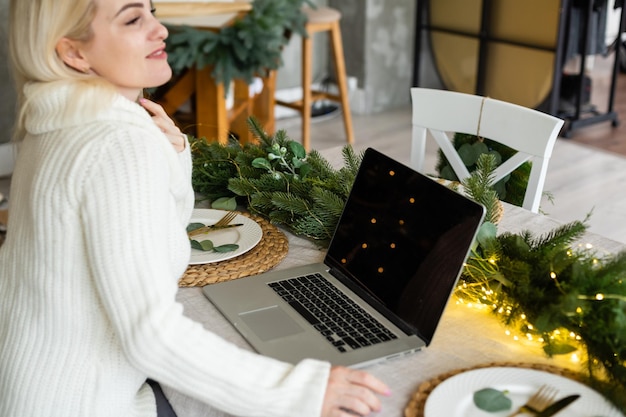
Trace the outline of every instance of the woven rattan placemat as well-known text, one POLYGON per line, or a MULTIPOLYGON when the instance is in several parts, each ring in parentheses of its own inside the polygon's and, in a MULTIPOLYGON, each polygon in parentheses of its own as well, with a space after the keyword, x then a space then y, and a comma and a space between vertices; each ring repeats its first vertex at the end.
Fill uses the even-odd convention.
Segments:
POLYGON ((411 398, 405 409, 404 414, 405 417, 424 417, 424 408, 427 398, 430 394, 441 382, 455 375, 471 370, 490 367, 515 367, 539 370, 566 377, 581 382, 580 375, 573 371, 551 365, 527 363, 501 362, 499 363, 493 363, 485 364, 474 367, 455 370, 440 375, 421 384, 411 398))
POLYGON ((246 213, 240 213, 256 221, 262 229, 262 237, 259 243, 249 251, 237 257, 219 262, 199 265, 190 265, 179 282, 180 287, 202 286, 257 274, 268 271, 282 261, 288 252, 288 240, 282 232, 264 218, 246 213))

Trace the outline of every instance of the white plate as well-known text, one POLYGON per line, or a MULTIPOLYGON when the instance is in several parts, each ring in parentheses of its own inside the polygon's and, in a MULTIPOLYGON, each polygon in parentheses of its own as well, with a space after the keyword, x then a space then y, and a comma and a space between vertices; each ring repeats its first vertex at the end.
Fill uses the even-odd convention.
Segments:
POLYGON ((493 367, 473 370, 458 374, 440 383, 432 392, 427 399, 424 411, 424 417, 502 417, 507 416, 526 402, 531 395, 538 390, 541 385, 550 384, 559 390, 558 399, 571 394, 581 394, 580 398, 561 411, 555 416, 570 417, 623 417, 623 415, 598 393, 590 388, 568 378, 537 370, 511 367, 493 367), (484 388, 492 388, 502 391, 506 390, 513 403, 511 410, 499 412, 488 412, 481 410, 474 405, 473 398, 474 392, 484 388))
MULTIPOLYGON (((262 238, 262 230, 258 223, 248 217, 238 214, 230 224, 242 223, 243 226, 214 231, 206 234, 194 235, 194 239, 200 241, 208 239, 212 241, 215 246, 226 244, 236 244, 240 247, 234 251, 221 253, 210 251, 202 251, 195 249, 191 249, 190 265, 204 264, 217 262, 233 258, 243 254, 255 247, 262 238)), ((207 225, 214 224, 226 214, 225 210, 203 209, 195 209, 192 214, 190 223, 201 223, 207 225)))

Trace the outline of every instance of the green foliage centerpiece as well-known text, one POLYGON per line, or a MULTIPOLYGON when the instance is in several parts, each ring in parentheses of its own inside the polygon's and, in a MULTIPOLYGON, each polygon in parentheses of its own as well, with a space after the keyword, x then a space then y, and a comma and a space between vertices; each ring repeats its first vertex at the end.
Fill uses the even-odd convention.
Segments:
MULTIPOLYGON (((497 234, 498 197, 492 186, 492 174, 497 162, 493 155, 482 154, 477 160, 477 168, 462 185, 463 192, 486 206, 488 214, 465 266, 455 296, 461 301, 484 305, 502 320, 506 326, 539 343, 547 355, 567 354, 576 350, 582 352, 588 383, 603 393, 622 410, 626 412, 626 252, 600 257, 589 248, 573 249, 573 243, 585 234, 587 227, 585 221, 575 221, 557 228, 543 236, 535 236, 530 232, 497 234)), ((193 158, 193 184, 195 191, 213 202, 226 200, 234 205, 239 204, 300 236, 308 237, 324 247, 331 238, 361 162, 362 154, 355 154, 349 145, 343 149, 344 167, 335 170, 316 150, 307 154, 300 144, 289 139, 283 130, 273 136, 267 135, 255 120, 250 119, 251 130, 258 140, 258 144, 241 145, 234 140, 227 145, 191 138, 193 158)))
POLYGON ((242 145, 233 140, 227 145, 192 138, 193 166, 193 189, 210 200, 229 198, 247 206, 249 210, 267 218, 273 223, 283 225, 295 234, 309 238, 324 246, 331 238, 361 162, 362 154, 356 155, 350 146, 343 149, 344 167, 335 170, 316 150, 307 154, 300 143, 290 140, 283 130, 273 136, 267 135, 255 119, 250 119, 250 128, 260 143, 242 145))

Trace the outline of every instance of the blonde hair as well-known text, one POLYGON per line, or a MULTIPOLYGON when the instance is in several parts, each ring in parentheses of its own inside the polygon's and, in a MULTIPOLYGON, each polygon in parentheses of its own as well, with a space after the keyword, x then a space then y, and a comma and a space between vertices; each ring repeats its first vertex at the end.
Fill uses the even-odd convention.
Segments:
POLYGON ((113 86, 98 76, 84 74, 66 65, 56 52, 56 46, 59 40, 65 37, 76 40, 89 41, 93 35, 91 27, 91 23, 95 15, 97 6, 95 0, 11 0, 9 20, 9 48, 12 70, 18 97, 18 109, 14 135, 14 140, 21 140, 25 132, 24 126, 29 112, 29 101, 40 92, 61 83, 72 86, 74 102, 65 108, 59 110, 59 117, 71 117, 75 111, 97 111, 97 107, 101 107, 110 102, 114 94, 113 86))

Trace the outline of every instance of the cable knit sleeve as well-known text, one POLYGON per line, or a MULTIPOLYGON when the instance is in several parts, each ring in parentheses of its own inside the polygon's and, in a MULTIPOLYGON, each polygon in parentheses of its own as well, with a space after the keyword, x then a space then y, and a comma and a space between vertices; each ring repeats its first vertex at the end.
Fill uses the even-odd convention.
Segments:
POLYGON ((168 150, 169 143, 164 144, 137 129, 119 129, 102 143, 98 144, 97 157, 84 179, 81 217, 89 234, 87 253, 96 289, 125 358, 131 366, 164 384, 233 414, 245 416, 319 416, 330 364, 309 359, 295 366, 257 355, 228 343, 184 316, 182 306, 175 302, 177 279, 183 272, 188 258, 189 244, 171 188, 176 175, 189 175, 190 169, 189 149, 180 154, 168 150))
POLYGON ((181 167, 186 178, 190 178, 192 174, 192 164, 190 144, 187 135, 183 135, 185 136, 185 149, 178 154, 181 167))

